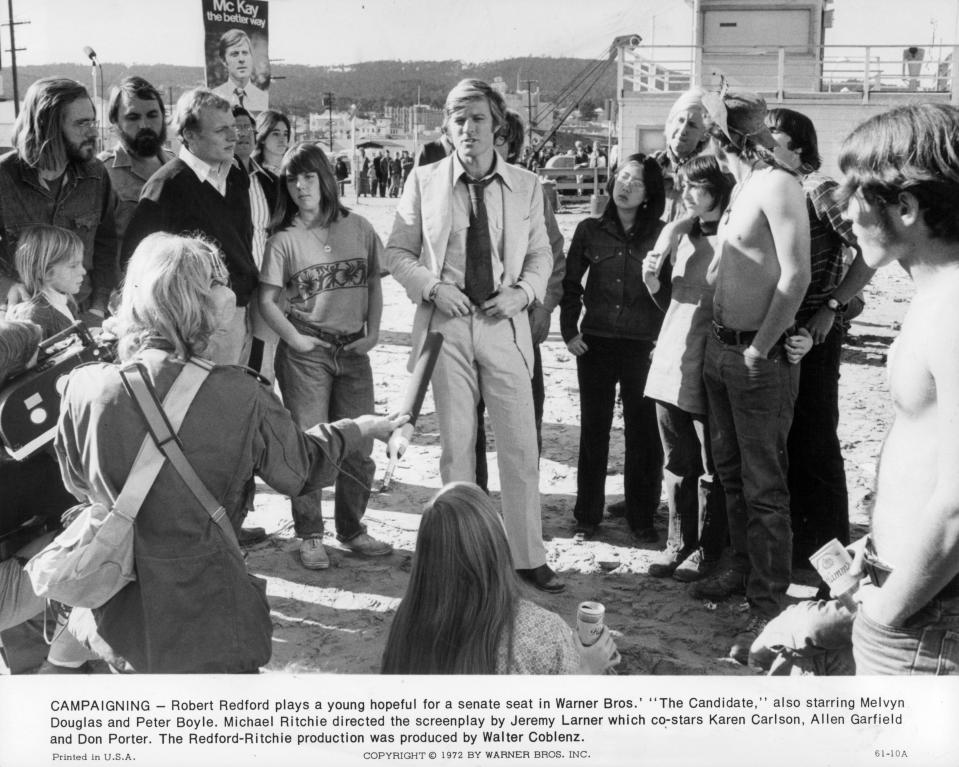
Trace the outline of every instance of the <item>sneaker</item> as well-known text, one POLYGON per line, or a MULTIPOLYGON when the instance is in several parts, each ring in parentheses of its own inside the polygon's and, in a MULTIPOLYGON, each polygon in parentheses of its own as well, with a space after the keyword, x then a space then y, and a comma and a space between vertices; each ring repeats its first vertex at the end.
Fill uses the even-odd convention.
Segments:
POLYGON ((301 561, 304 567, 315 570, 327 569, 330 565, 330 561, 324 546, 320 538, 311 537, 302 540, 300 544, 300 555, 301 561))
POLYGON ((662 578, 668 577, 673 574, 677 567, 684 561, 688 554, 674 546, 669 546, 664 550, 659 552, 649 567, 648 574, 653 577, 662 578))
POLYGON ((607 505, 607 511, 608 515, 613 518, 622 518, 626 516, 626 504, 625 500, 623 500, 607 505))
POLYGON ((690 595, 697 599, 707 599, 711 601, 721 601, 735 594, 745 594, 746 588, 746 575, 736 570, 728 569, 721 573, 693 584, 689 590, 690 595))
POLYGON ((701 579, 713 572, 718 566, 720 560, 706 560, 701 549, 697 549, 690 554, 672 573, 672 577, 678 581, 686 583, 690 583, 701 579))
POLYGON ((367 557, 376 557, 388 555, 392 553, 393 549, 392 545, 386 542, 377 540, 368 534, 364 532, 347 541, 341 543, 352 552, 367 557))
POLYGON ((736 635, 733 642, 728 656, 743 666, 748 664, 750 649, 755 641, 765 628, 769 620, 756 614, 752 613, 745 629, 736 635))

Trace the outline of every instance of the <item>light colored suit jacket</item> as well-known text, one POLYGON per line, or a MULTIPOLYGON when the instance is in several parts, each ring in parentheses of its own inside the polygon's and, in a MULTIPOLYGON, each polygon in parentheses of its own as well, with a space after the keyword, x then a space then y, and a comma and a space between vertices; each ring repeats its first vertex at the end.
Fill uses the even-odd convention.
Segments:
MULTIPOLYGON (((409 366, 412 370, 428 331, 434 306, 426 300, 430 287, 441 277, 453 218, 452 176, 453 154, 438 162, 415 168, 407 180, 395 217, 385 256, 385 263, 392 275, 405 289, 411 300, 418 305, 411 336, 412 346, 409 366)), ((537 175, 498 160, 497 169, 507 187, 503 215, 503 286, 511 286, 522 280, 530 287, 538 300, 543 301, 554 260, 544 221, 542 190, 537 175)), ((513 323, 516 342, 531 374, 533 367, 533 350, 527 312, 520 312, 508 321, 513 323)))

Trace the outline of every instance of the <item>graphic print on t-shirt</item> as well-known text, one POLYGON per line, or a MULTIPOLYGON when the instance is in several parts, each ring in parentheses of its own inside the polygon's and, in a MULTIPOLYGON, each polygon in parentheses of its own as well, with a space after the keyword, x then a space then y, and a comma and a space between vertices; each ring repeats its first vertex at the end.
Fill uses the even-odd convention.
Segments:
POLYGON ((366 259, 358 258, 331 263, 314 265, 302 270, 292 278, 297 290, 297 297, 290 300, 290 304, 305 304, 320 293, 342 289, 366 287, 368 264, 366 259))

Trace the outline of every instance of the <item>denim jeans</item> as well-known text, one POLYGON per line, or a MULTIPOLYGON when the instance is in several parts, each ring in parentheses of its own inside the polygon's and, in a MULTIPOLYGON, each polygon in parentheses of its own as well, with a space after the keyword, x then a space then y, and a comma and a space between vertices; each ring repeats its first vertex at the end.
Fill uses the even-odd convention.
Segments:
POLYGON ((748 574, 747 598, 755 611, 770 619, 780 612, 791 575, 792 542, 789 507, 787 442, 798 385, 799 367, 787 363, 782 346, 775 345, 766 359, 744 358, 745 345, 725 345, 710 334, 707 340, 704 370, 704 381, 707 394, 713 458, 726 495, 726 509, 735 568, 748 574))
MULTIPOLYGON (((959 673, 959 596, 948 599, 934 599, 907 620, 903 627, 892 627, 876 622, 860 609, 853 624, 852 641, 857 675, 950 675, 959 673)), ((864 585, 864 589, 876 588, 864 585)))
MULTIPOLYGON (((533 403, 538 453, 542 454, 542 425, 545 397, 545 392, 541 353, 539 344, 533 344, 534 366, 532 381, 533 403)), ((484 491, 488 492, 488 467, 486 453, 487 445, 485 425, 485 415, 486 409, 485 402, 481 396, 477 406, 477 428, 475 449, 476 453, 476 482, 484 491)))
POLYGON ((627 522, 633 531, 651 527, 661 494, 663 473, 663 451, 657 428, 655 404, 643 394, 650 365, 652 342, 585 335, 583 339, 589 349, 576 359, 580 393, 581 423, 576 498, 573 517, 581 524, 598 525, 602 520, 605 503, 605 488, 616 387, 619 383, 625 431, 624 484, 627 522))
POLYGON ((802 360, 800 366, 801 373, 793 420, 788 439, 790 505, 793 536, 794 562, 808 567, 808 557, 833 537, 846 546, 850 540, 847 486, 842 453, 838 436, 839 415, 838 392, 841 350, 844 332, 838 321, 823 342, 812 347, 802 360))
POLYGON ((728 530, 723 489, 715 473, 710 443, 708 423, 705 416, 688 412, 674 405, 657 401, 655 404, 660 435, 664 452, 664 482, 669 513, 667 545, 686 552, 702 547, 704 558, 709 561, 719 559, 726 544, 728 530))
MULTIPOLYGON (((275 356, 275 372, 284 403, 299 427, 305 430, 319 424, 373 412, 374 402, 372 373, 368 355, 345 352, 339 347, 330 348, 318 346, 308 353, 297 353, 281 340, 275 356)), ((369 497, 376 466, 371 458, 372 440, 368 440, 362 451, 349 454, 343 461, 335 482, 334 515, 337 537, 341 541, 349 540, 366 531, 361 522, 369 497)), ((321 508, 322 490, 291 499, 294 528, 298 538, 321 537, 324 529, 321 508)))

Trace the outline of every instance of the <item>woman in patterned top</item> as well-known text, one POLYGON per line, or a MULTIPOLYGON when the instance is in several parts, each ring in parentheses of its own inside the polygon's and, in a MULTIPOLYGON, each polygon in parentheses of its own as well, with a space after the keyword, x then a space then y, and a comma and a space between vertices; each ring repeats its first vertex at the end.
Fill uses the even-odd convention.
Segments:
MULTIPOLYGON (((373 378, 368 353, 377 344, 382 307, 379 265, 383 247, 370 222, 342 206, 334 173, 321 147, 306 141, 293 146, 282 159, 279 202, 274 217, 274 233, 268 240, 260 275, 259 306, 263 319, 280 336, 274 361, 276 379, 285 404, 300 427, 351 417, 374 410, 373 378)), ((364 557, 391 555, 391 544, 371 538, 362 522, 375 469, 370 439, 365 450, 347 458, 335 483, 334 514, 337 538, 345 548, 364 557)), ((301 540, 300 560, 308 569, 327 569, 330 562, 322 542, 324 526, 320 505, 321 490, 291 500, 295 532, 301 540)))
POLYGON ((604 627, 598 642, 585 647, 563 619, 523 598, 501 519, 489 497, 475 484, 455 481, 442 488, 426 507, 421 520, 408 590, 398 609, 385 648, 382 673, 393 674, 603 674, 621 660, 608 629, 604 627))

